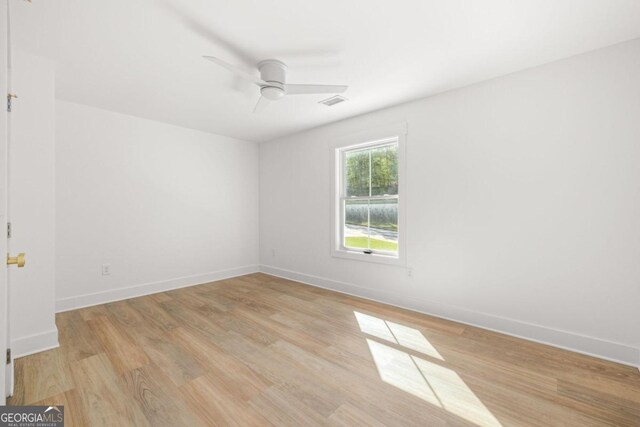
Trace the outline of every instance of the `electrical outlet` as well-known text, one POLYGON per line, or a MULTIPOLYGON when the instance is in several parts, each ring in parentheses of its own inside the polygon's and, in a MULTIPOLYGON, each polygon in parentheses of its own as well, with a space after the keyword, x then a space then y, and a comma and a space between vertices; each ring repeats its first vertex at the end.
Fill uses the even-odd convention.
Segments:
POLYGON ((102 267, 102 275, 105 276, 110 275, 111 273, 111 265, 109 264, 103 264, 102 267))
POLYGON ((276 256, 276 252, 274 248, 272 248, 271 251, 271 256, 274 257, 276 256))
POLYGON ((407 277, 411 278, 413 274, 413 272, 412 268, 407 268, 406 271, 407 277))

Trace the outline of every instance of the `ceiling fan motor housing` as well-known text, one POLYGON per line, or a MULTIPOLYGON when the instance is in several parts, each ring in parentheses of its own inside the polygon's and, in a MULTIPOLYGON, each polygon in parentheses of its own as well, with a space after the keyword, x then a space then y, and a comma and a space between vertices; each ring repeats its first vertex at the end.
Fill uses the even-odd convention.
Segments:
POLYGON ((261 79, 270 85, 261 88, 261 94, 271 100, 275 100, 279 99, 285 95, 284 85, 286 81, 285 77, 287 65, 280 61, 273 59, 265 60, 258 63, 258 68, 260 72, 261 79))

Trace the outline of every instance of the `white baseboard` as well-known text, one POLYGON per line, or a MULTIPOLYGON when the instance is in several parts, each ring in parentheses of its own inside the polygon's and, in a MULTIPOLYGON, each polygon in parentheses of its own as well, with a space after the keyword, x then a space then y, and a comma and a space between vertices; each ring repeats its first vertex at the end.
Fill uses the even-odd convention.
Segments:
POLYGON ((13 358, 15 359, 26 356, 43 351, 59 347, 58 338, 58 331, 57 328, 44 332, 11 340, 11 347, 13 358))
POLYGON ((414 298, 408 299, 396 294, 353 284, 265 265, 260 265, 260 272, 315 286, 411 310, 457 322, 556 347, 631 366, 640 367, 640 349, 628 345, 516 320, 470 310, 458 307, 414 298))
POLYGON ((62 312, 105 303, 117 301, 175 289, 197 285, 244 275, 259 272, 259 265, 251 265, 231 269, 208 273, 137 285, 122 288, 58 299, 56 301, 56 312, 62 312))

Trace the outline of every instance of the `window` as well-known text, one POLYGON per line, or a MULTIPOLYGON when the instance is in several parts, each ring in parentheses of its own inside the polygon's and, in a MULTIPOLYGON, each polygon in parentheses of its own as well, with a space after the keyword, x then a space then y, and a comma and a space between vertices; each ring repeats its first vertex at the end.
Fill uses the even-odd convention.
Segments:
POLYGON ((404 133, 398 131, 394 136, 392 131, 392 136, 364 141, 360 138, 347 138, 335 148, 335 184, 334 205, 335 209, 333 254, 337 256, 388 263, 398 263, 402 258, 403 249, 400 234, 402 230, 402 199, 405 195, 401 192, 402 144, 404 133))

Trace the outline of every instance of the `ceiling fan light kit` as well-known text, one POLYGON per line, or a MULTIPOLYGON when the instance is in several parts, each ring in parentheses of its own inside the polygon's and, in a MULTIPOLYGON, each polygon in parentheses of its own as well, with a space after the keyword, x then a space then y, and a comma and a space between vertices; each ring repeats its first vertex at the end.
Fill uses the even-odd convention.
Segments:
POLYGON ((256 78, 253 74, 226 62, 218 58, 210 56, 203 57, 221 66, 234 73, 240 77, 253 83, 260 87, 260 97, 253 111, 256 113, 264 109, 269 102, 273 101, 277 101, 287 95, 322 94, 331 93, 335 94, 345 92, 349 86, 343 85, 325 85, 303 84, 286 84, 286 64, 279 60, 271 59, 260 61, 257 66, 261 78, 256 78))

